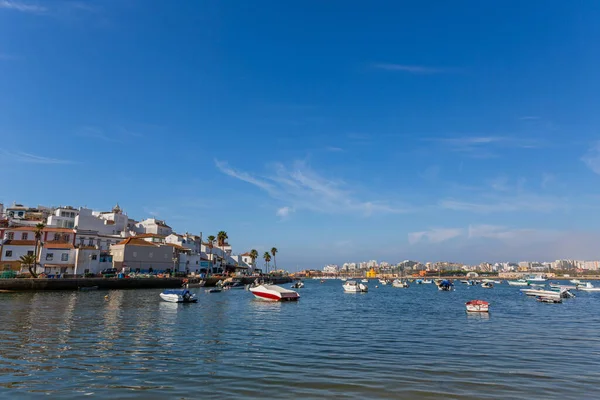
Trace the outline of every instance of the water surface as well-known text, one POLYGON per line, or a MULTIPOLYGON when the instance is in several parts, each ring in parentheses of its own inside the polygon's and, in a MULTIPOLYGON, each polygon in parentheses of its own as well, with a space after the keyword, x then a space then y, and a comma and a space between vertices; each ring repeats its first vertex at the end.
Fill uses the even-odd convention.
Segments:
POLYGON ((255 398, 348 398, 391 399, 396 398, 451 399, 596 398, 600 384, 600 294, 582 293, 562 304, 543 304, 520 294, 519 288, 500 285, 490 290, 458 284, 455 292, 441 292, 433 285, 414 285, 404 290, 370 283, 369 294, 344 294, 339 280, 319 281, 308 280, 298 303, 271 303, 254 300, 250 293, 241 289, 211 295, 198 288, 199 304, 180 305, 161 302, 156 290, 76 292, 0 293, 0 397, 23 398, 38 396, 66 399, 87 395, 97 398, 190 399, 197 398, 232 399, 255 398), (467 315, 464 302, 478 298, 492 302, 490 315, 467 315))

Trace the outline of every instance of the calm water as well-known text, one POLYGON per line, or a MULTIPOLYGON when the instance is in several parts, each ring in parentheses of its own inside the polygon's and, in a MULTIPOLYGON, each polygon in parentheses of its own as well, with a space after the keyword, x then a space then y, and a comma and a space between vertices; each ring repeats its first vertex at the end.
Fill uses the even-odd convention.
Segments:
POLYGON ((0 294, 0 397, 20 398, 38 396, 66 399, 89 395, 95 398, 189 399, 194 398, 440 398, 472 399, 525 398, 599 398, 600 381, 600 294, 577 293, 577 297, 560 304, 543 304, 520 294, 519 288, 504 284, 490 290, 458 284, 455 292, 441 292, 433 285, 412 285, 408 290, 370 284, 369 294, 344 294, 339 280, 325 282, 307 281, 299 303, 268 303, 255 300, 249 292, 240 290, 208 295, 199 289, 199 304, 179 305, 161 302, 156 290, 0 294), (491 301, 491 315, 466 315, 463 302, 477 298, 491 301))

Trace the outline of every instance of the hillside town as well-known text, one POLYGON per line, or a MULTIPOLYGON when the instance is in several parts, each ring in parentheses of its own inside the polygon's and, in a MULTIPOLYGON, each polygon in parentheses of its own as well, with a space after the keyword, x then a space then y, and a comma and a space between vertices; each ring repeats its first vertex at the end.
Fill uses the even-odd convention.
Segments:
POLYGON ((50 207, 29 207, 15 203, 6 207, 0 203, 0 271, 18 274, 71 275, 93 275, 109 269, 142 273, 182 273, 196 275, 209 273, 246 275, 261 271, 255 268, 257 254, 250 251, 235 255, 224 231, 205 237, 187 232, 178 234, 163 220, 148 218, 140 221, 130 218, 117 203, 110 211, 96 211, 83 207, 75 208, 70 206, 50 207), (33 271, 24 264, 27 259, 34 260, 29 267, 36 266, 33 271))

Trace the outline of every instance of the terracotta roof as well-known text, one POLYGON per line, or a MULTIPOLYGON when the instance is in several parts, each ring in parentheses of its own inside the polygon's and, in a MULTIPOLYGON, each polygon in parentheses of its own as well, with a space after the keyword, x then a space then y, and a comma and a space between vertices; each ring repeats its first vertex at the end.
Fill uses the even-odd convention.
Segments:
POLYGON ((53 249, 73 249, 74 247, 72 243, 56 242, 44 242, 44 248, 53 249))
POLYGON ((130 237, 116 244, 118 245, 122 245, 141 246, 147 246, 156 247, 158 246, 152 243, 136 237, 130 237))
POLYGON ((35 241, 31 240, 6 240, 4 243, 5 247, 6 245, 21 246, 35 246, 35 241))
POLYGON ((247 252, 240 255, 241 256, 246 256, 251 257, 251 253, 249 252, 247 252))
POLYGON ((173 247, 181 251, 190 251, 192 250, 179 245, 171 243, 165 243, 165 245, 173 247))
POLYGON ((140 234, 133 236, 136 238, 155 238, 153 237, 161 238, 165 238, 165 236, 156 234, 148 233, 144 234, 140 234))

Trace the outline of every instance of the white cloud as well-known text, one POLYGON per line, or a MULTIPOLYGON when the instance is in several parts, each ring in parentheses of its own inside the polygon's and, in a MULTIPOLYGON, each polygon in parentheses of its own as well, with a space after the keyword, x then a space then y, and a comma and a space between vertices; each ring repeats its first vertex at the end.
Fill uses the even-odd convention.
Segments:
POLYGON ((600 175, 600 141, 597 141, 588 151, 581 159, 585 163, 587 167, 595 173, 600 175))
POLYGON ((267 192, 270 197, 287 203, 291 203, 290 207, 296 210, 308 210, 325 213, 356 213, 364 215, 369 215, 377 213, 402 213, 412 211, 409 207, 396 204, 391 204, 382 200, 363 200, 359 194, 343 181, 327 178, 312 170, 305 162, 297 161, 289 167, 279 163, 273 165, 268 176, 258 177, 246 172, 233 169, 226 162, 215 161, 217 168, 225 174, 256 186, 267 192))
POLYGON ((71 164, 75 162, 69 160, 52 158, 19 151, 9 151, 4 149, 0 149, 0 160, 7 161, 26 163, 43 164, 71 164))
POLYGON ((327 151, 334 152, 343 152, 344 150, 342 148, 334 146, 328 146, 324 149, 327 151))
POLYGON ((280 217, 281 218, 287 218, 290 214, 294 212, 294 209, 290 207, 285 206, 280 208, 276 211, 276 216, 280 217))
POLYGON ((460 228, 434 228, 426 231, 414 232, 408 234, 408 240, 411 245, 426 240, 431 243, 438 243, 446 241, 460 236, 464 234, 464 229, 460 228))
POLYGON ((438 203, 441 208, 456 211, 465 211, 477 213, 517 212, 549 212, 569 209, 570 204, 568 199, 549 196, 542 196, 533 194, 519 193, 514 193, 502 196, 488 195, 481 196, 476 200, 469 200, 443 199, 438 203))
POLYGON ((48 8, 34 4, 24 3, 19 1, 11 0, 0 0, 0 9, 6 9, 18 11, 22 12, 35 13, 42 13, 47 11, 48 8))
POLYGON ((507 241, 514 240, 533 240, 550 239, 556 236, 559 232, 552 230, 545 230, 535 229, 519 228, 517 229, 494 225, 470 225, 468 229, 468 237, 471 239, 482 238, 495 239, 507 241))

